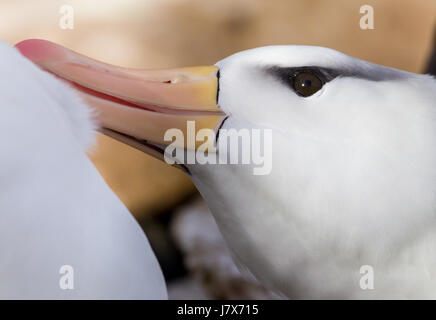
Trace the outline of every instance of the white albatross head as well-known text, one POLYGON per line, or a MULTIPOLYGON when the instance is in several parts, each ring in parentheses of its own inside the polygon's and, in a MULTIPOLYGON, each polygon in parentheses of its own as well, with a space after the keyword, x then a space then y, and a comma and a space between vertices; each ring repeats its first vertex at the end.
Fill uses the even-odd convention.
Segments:
MULTIPOLYGON (((162 158, 165 130, 172 128, 185 129, 187 119, 196 121, 197 129, 206 128, 267 128, 272 130, 272 172, 267 176, 254 176, 249 165, 186 165, 192 178, 207 201, 224 235, 238 258, 261 280, 291 297, 358 297, 373 294, 364 292, 358 287, 360 265, 379 265, 379 296, 401 296, 417 283, 425 283, 427 274, 420 276, 421 268, 405 263, 407 257, 418 255, 412 244, 426 238, 436 226, 434 216, 436 207, 436 81, 431 77, 383 67, 353 58, 326 48, 301 46, 271 46, 240 52, 219 62, 215 66, 167 70, 140 70, 125 69, 100 63, 48 42, 37 40, 30 40, 17 45, 23 54, 45 69, 75 84, 85 99, 98 110, 100 121, 109 134, 140 149, 162 158), (397 279, 403 266, 412 267, 418 280, 395 293, 389 290, 392 279, 397 279)), ((420 289, 423 296, 429 292, 420 289)))

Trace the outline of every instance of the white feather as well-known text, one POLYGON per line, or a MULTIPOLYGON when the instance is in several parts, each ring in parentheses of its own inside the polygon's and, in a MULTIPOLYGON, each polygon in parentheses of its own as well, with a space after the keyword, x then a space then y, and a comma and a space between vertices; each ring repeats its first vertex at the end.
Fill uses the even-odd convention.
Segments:
POLYGON ((254 176, 251 165, 190 166, 194 181, 208 203, 229 245, 238 257, 261 281, 292 298, 436 298, 436 149, 436 80, 430 77, 387 68, 352 58, 329 49, 314 47, 280 46, 260 48, 239 53, 220 62, 220 87, 219 104, 230 117, 224 124, 224 128, 246 128, 263 127, 273 130, 272 173, 265 176, 254 176), (342 69, 352 76, 337 77, 311 97, 305 98, 296 95, 291 88, 264 71, 271 66, 291 67, 312 66, 342 69), (362 290, 359 284, 361 278, 360 269, 361 265, 371 265, 375 272, 375 290, 362 290))
POLYGON ((146 237, 137 223, 125 207, 106 184, 84 152, 94 143, 96 126, 92 118, 92 112, 79 100, 68 86, 38 68, 6 44, 0 43, 0 244, 0 298, 41 299, 97 299, 165 299, 167 295, 162 273, 146 237), (71 265, 74 269, 74 290, 61 290, 59 283, 62 276, 59 272, 62 265, 71 265))

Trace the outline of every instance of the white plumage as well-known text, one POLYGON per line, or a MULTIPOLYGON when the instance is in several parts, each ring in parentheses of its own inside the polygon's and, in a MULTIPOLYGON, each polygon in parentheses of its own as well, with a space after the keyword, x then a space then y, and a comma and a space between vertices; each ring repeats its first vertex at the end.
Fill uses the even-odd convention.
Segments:
POLYGON ((223 128, 246 128, 261 127, 273 129, 273 162, 271 175, 253 176, 251 166, 220 165, 190 166, 194 181, 211 208, 225 238, 239 260, 249 268, 261 281, 292 298, 436 298, 436 80, 430 76, 413 74, 368 63, 325 48, 293 46, 279 46, 255 49, 233 55, 217 64, 220 69, 220 86, 219 105, 229 117, 223 128), (336 70, 340 74, 312 96, 305 98, 299 96, 287 85, 267 71, 272 67, 314 67, 336 70), (367 264, 374 268, 374 290, 362 290, 360 267, 367 264))
POLYGON ((42 71, 26 59, 15 49, 0 43, 0 225, 0 298, 41 299, 45 298, 116 299, 165 299, 167 295, 162 273, 146 237, 130 213, 109 188, 85 154, 94 141, 94 124, 90 110, 78 100, 72 90, 51 75, 42 71), (71 265, 74 270, 74 290, 61 290, 59 283, 62 276, 59 272, 62 265, 71 265))
MULTIPOLYGON (((164 153, 164 130, 184 125, 186 119, 195 118, 202 127, 216 129, 218 123, 225 129, 264 128, 272 130, 272 172, 266 175, 253 175, 253 165, 186 164, 193 180, 206 200, 226 240, 237 258, 263 283, 291 298, 436 298, 436 115, 436 80, 429 76, 415 74, 371 64, 325 48, 301 46, 272 46, 240 52, 219 62, 215 66, 167 70, 132 70, 103 64, 46 41, 30 40, 19 44, 21 52, 41 67, 91 90, 80 90, 90 103, 99 109, 105 127, 123 134, 113 136, 153 155, 164 153), (361 266, 371 266, 374 271, 374 290, 364 290, 361 286, 361 266), (301 73, 309 82, 297 82, 301 73), (310 94, 305 94, 307 88, 319 88, 310 94)), ((218 153, 224 153, 219 147, 224 135, 218 136, 218 153)))

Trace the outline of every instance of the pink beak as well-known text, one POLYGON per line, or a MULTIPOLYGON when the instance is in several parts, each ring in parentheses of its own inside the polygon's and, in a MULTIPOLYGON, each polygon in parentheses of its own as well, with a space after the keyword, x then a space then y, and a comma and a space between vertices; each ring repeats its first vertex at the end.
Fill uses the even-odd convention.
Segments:
MULTIPOLYGON (((69 82, 75 87, 86 102, 97 110, 98 119, 103 128, 104 133, 162 159, 162 151, 155 145, 168 145, 172 141, 165 141, 164 136, 168 129, 179 129, 187 136, 187 121, 194 121, 196 132, 202 129, 213 129, 216 133, 226 115, 217 107, 218 81, 218 67, 214 66, 189 67, 185 68, 154 70, 143 70, 123 68, 100 62, 87 57, 51 42, 43 40, 25 40, 16 45, 17 49, 26 57, 45 70, 69 82)), ((185 143, 179 147, 190 148, 185 143)), ((199 146, 202 142, 195 145, 195 148, 199 146)))

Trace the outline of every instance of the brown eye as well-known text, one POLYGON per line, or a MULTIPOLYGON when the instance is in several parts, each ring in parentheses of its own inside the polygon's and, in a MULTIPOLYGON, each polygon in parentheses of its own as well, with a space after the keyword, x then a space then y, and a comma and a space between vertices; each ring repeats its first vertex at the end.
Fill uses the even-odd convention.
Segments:
POLYGON ((300 72, 295 75, 293 81, 293 87, 296 93, 303 97, 307 97, 312 95, 321 89, 324 83, 319 77, 312 73, 308 72, 300 72))

